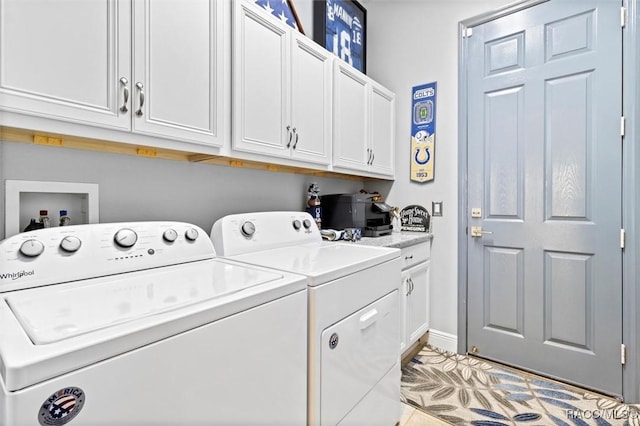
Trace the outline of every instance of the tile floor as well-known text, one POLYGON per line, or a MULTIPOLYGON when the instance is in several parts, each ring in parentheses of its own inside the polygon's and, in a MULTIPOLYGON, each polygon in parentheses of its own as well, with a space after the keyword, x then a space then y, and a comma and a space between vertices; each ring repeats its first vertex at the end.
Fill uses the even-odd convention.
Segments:
POLYGON ((408 405, 403 403, 403 413, 400 420, 399 426, 450 426, 449 424, 427 414, 408 405))

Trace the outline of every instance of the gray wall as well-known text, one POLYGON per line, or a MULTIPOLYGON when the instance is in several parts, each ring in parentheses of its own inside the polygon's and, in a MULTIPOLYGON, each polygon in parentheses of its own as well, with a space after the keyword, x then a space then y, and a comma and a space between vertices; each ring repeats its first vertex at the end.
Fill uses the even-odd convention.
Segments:
MULTIPOLYGON (((373 0, 363 2, 368 11, 367 73, 397 94, 396 166, 397 176, 395 183, 367 183, 280 173, 99 153, 7 142, 0 144, 0 179, 11 179, 90 182, 100 184, 100 220, 104 222, 131 220, 170 219, 192 222, 208 230, 215 219, 228 213, 253 210, 303 209, 308 182, 318 181, 322 193, 358 191, 362 186, 388 194, 389 204, 402 207, 411 204, 420 204, 430 209, 432 201, 444 201, 444 216, 433 220, 432 281, 432 329, 455 336, 457 332, 457 175, 457 25, 459 21, 504 5, 508 0, 373 0), (438 81, 435 181, 419 185, 409 181, 409 150, 410 94, 412 86, 433 81, 438 81)), ((311 35, 311 0, 294 0, 307 34, 311 35)), ((4 236, 4 207, 0 212, 0 235, 4 236)))
MULTIPOLYGON (((368 74, 396 93, 397 119, 396 142, 396 179, 388 195, 389 203, 401 206, 420 204, 431 210, 431 201, 443 201, 443 217, 433 218, 433 234, 431 272, 431 338, 440 334, 454 338, 457 332, 457 245, 458 135, 457 131, 458 119, 458 68, 457 60, 458 38, 458 22, 505 5, 509 0, 397 0, 391 1, 373 0, 366 2, 368 27, 367 66, 368 74), (434 181, 422 184, 410 182, 410 161, 411 87, 437 80, 437 112, 434 181)), ((457 351, 456 342, 438 341, 442 348, 457 351)))
MULTIPOLYGON (((208 230, 215 219, 228 213, 254 210, 303 209, 308 182, 318 181, 322 193, 349 192, 365 187, 388 195, 388 203, 402 207, 411 204, 420 204, 430 209, 432 201, 444 201, 444 216, 433 220, 434 239, 432 249, 432 329, 453 335, 457 334, 457 273, 456 266, 457 242, 457 23, 462 20, 505 4, 507 0, 377 0, 362 2, 368 10, 367 70, 369 75, 397 94, 396 181, 392 184, 385 182, 362 182, 198 164, 74 150, 0 141, 0 179, 65 181, 98 183, 100 187, 100 220, 104 222, 134 220, 170 219, 191 222, 208 230), (435 181, 419 185, 409 181, 409 150, 410 94, 412 86, 433 81, 438 81, 435 181)), ((294 0, 307 35, 311 35, 312 0, 294 0)), ((0 236, 4 237, 4 207, 0 211, 0 236)), ((4 201, 4 183, 0 192, 4 201)))
MULTIPOLYGON (((95 152, 10 142, 0 142, 0 177, 2 181, 1 198, 4 202, 4 179, 93 183, 99 184, 100 222, 151 220, 177 220, 196 224, 209 232, 214 221, 227 214, 249 211, 289 210, 300 211, 305 207, 308 183, 317 182, 322 193, 356 192, 367 185, 359 181, 316 177, 303 175, 148 158, 117 154, 95 152)), ((0 211, 1 237, 4 238, 4 206, 0 211)))

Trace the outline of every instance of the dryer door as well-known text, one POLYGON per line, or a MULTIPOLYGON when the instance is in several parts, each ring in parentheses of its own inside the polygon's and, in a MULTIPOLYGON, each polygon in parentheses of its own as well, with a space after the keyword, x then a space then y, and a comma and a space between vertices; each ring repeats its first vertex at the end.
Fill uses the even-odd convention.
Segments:
POLYGON ((322 425, 334 425, 339 423, 349 412, 393 367, 399 360, 399 344, 398 291, 396 290, 322 331, 321 365, 321 405, 320 410, 322 425))

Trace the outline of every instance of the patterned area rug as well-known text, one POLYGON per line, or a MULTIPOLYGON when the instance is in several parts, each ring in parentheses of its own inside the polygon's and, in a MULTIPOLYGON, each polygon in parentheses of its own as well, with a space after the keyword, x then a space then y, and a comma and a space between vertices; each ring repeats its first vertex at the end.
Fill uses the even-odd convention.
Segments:
POLYGON ((640 407, 623 404, 614 399, 598 394, 483 360, 442 351, 426 345, 403 369, 402 384, 402 395, 403 401, 427 413, 453 425, 494 426, 534 425, 579 426, 640 426, 640 407))

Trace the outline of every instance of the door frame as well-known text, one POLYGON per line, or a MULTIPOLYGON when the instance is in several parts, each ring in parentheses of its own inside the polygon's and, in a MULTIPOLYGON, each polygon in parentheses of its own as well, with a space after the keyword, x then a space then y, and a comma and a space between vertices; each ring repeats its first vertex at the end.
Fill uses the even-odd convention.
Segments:
MULTIPOLYGON (((626 232, 626 240, 623 252, 623 301, 622 305, 623 325, 623 342, 626 346, 626 354, 627 362, 623 369, 623 395, 626 402, 640 403, 640 340, 638 336, 640 332, 640 292, 637 288, 640 284, 640 197, 638 193, 640 189, 640 150, 637 145, 640 140, 640 120, 632 120, 640 115, 640 87, 635 78, 623 79, 623 113, 627 120, 623 148, 622 182, 623 186, 622 198, 623 202, 623 226, 626 232)), ((640 0, 622 0, 627 10, 627 24, 623 31, 623 73, 627 76, 635 76, 640 70, 640 56, 637 52, 640 41, 640 0)))
MULTIPOLYGON (((640 169, 640 147, 635 146, 640 142, 640 120, 634 121, 633 117, 640 117, 640 85, 632 78, 623 79, 623 113, 627 121, 622 150, 623 155, 622 174, 622 225, 626 233, 625 247, 622 253, 622 341, 626 348, 626 363, 623 367, 623 396, 626 403, 640 403, 640 337, 640 308, 640 261, 640 169)), ((468 276, 467 263, 468 238, 467 233, 469 210, 467 201, 468 189, 467 163, 468 149, 468 117, 466 108, 468 96, 467 79, 467 44, 464 35, 467 29, 526 9, 551 0, 521 0, 503 7, 459 22, 458 35, 458 196, 458 295, 457 352, 464 354, 468 353, 467 339, 467 281, 468 276)), ((640 44, 640 0, 620 0, 627 11, 627 23, 623 30, 623 74, 629 76, 637 75, 640 70, 640 56, 637 52, 637 48, 640 44)))

